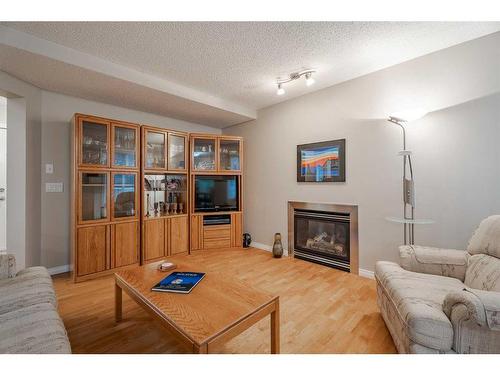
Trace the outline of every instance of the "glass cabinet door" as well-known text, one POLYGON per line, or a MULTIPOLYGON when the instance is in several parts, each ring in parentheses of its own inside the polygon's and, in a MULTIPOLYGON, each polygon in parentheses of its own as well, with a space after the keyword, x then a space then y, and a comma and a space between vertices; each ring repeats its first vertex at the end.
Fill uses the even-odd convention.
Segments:
POLYGON ((240 158, 240 141, 236 139, 233 140, 229 139, 220 139, 219 148, 219 170, 228 171, 241 171, 240 158))
POLYGON ((100 166, 107 167, 109 163, 108 141, 108 124, 88 121, 84 120, 81 124, 81 164, 85 165, 100 166))
POLYGON ((83 222, 90 221, 100 221, 107 220, 108 216, 108 204, 107 200, 108 184, 108 173, 90 172, 81 172, 80 201, 81 207, 80 211, 81 215, 79 219, 83 222))
POLYGON ((193 169, 199 171, 212 171, 216 170, 215 153, 216 144, 215 139, 195 138, 193 144, 193 149, 192 153, 193 157, 193 169))
POLYGON ((118 167, 133 168, 137 166, 137 146, 137 131, 135 128, 113 125, 113 166, 118 167))
POLYGON ((168 170, 186 170, 185 157, 185 149, 186 137, 181 135, 177 135, 169 132, 168 137, 168 170))
POLYGON ((137 175, 134 173, 112 173, 112 185, 113 215, 113 219, 127 218, 136 217, 136 190, 137 175))
POLYGON ((165 153, 166 137, 165 133, 146 131, 145 160, 145 169, 165 169, 165 153))

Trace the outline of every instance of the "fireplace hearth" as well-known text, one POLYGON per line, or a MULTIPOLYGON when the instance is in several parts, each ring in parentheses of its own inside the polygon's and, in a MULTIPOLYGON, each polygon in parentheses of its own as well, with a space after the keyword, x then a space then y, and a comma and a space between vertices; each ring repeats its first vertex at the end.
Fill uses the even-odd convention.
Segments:
POLYGON ((357 207, 353 206, 302 202, 289 202, 289 254, 297 258, 340 269, 349 272, 358 273, 357 224, 357 207))

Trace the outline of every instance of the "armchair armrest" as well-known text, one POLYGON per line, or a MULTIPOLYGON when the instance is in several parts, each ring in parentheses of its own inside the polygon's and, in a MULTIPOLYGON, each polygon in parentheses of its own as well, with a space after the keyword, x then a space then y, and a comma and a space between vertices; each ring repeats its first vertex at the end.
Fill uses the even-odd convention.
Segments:
POLYGON ((464 306, 468 314, 468 318, 475 321, 479 326, 491 329, 491 330, 500 331, 500 292, 489 291, 467 288, 461 291, 449 293, 445 298, 443 305, 443 310, 451 321, 453 310, 459 306, 464 306))
POLYGON ((403 268, 409 271, 437 275, 451 277, 464 281, 465 277, 465 273, 469 256, 468 252, 460 250, 450 249, 445 249, 411 245, 399 246, 400 258, 400 263, 403 268))
POLYGON ((11 278, 15 276, 16 274, 16 269, 15 258, 13 255, 7 254, 0 254, 0 280, 2 279, 11 278))

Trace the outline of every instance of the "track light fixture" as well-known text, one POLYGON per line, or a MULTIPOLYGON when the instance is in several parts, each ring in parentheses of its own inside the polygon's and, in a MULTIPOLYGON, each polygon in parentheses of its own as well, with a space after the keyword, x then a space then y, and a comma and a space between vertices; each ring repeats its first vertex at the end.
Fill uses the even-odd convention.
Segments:
POLYGON ((277 91, 277 95, 282 95, 286 92, 285 91, 282 86, 286 83, 296 80, 304 76, 306 81, 306 86, 311 86, 315 81, 312 76, 315 71, 316 70, 308 69, 299 72, 293 73, 290 74, 288 78, 278 78, 276 82, 278 87, 277 91))
POLYGON ((280 83, 278 83, 277 95, 281 95, 285 94, 285 90, 282 88, 282 84, 280 83))

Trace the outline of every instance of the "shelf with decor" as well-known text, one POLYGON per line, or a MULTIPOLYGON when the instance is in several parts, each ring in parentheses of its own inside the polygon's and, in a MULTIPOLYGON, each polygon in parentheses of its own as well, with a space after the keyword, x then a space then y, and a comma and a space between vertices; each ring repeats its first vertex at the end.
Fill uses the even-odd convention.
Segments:
POLYGON ((191 134, 190 138, 191 152, 191 158, 190 162, 192 174, 205 174, 209 173, 222 174, 238 174, 242 173, 242 161, 243 139, 239 137, 220 135, 196 134, 191 134))
POLYGON ((139 265, 140 225, 139 206, 140 134, 140 125, 126 122, 89 115, 75 114, 72 121, 71 144, 71 163, 72 167, 71 190, 72 199, 71 210, 71 238, 73 273, 73 279, 78 282, 113 272, 118 269, 139 265))
POLYGON ((142 126, 141 131, 143 166, 141 176, 141 200, 142 204, 141 217, 141 231, 142 235, 141 262, 146 263, 158 260, 172 255, 189 253, 189 205, 188 194, 189 190, 188 167, 188 134, 158 127, 148 126, 142 126))

